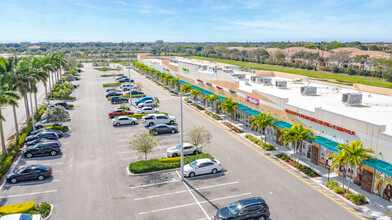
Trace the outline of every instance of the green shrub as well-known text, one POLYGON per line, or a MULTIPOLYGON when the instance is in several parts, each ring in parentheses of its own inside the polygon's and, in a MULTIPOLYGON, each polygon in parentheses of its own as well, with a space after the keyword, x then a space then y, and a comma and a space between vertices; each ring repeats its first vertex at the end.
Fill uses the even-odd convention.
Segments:
POLYGON ((305 165, 303 165, 299 163, 295 163, 294 166, 307 175, 311 177, 315 177, 317 176, 317 172, 314 171, 309 167, 305 165))
POLYGON ((110 87, 115 86, 119 86, 122 84, 120 83, 106 83, 108 84, 103 84, 103 87, 110 87))
POLYGON ((205 110, 204 112, 211 117, 216 120, 222 120, 222 118, 218 115, 214 113, 213 113, 210 111, 209 110, 205 110))
POLYGON ((334 186, 332 189, 334 192, 339 194, 343 193, 343 188, 339 186, 334 186))
POLYGON ((196 107, 198 109, 202 111, 203 110, 205 110, 204 107, 201 106, 195 103, 191 104, 196 107))
POLYGON ((169 163, 180 162, 181 158, 182 157, 174 157, 170 158, 163 158, 158 161, 165 163, 169 163))
POLYGON ((349 192, 344 195, 352 202, 357 205, 361 205, 365 203, 367 203, 366 197, 364 195, 357 193, 355 193, 349 192))
POLYGON ((41 204, 36 206, 36 210, 43 218, 47 217, 50 213, 51 209, 51 205, 50 204, 46 202, 42 202, 41 204))
POLYGON ((262 146, 263 144, 262 148, 267 151, 271 151, 276 150, 276 147, 273 145, 269 143, 263 143, 262 146))
POLYGON ((43 127, 46 129, 58 130, 62 132, 67 132, 69 131, 69 127, 67 126, 49 126, 47 127, 43 127))
POLYGON ((191 103, 194 102, 189 99, 190 98, 185 98, 184 101, 186 101, 187 103, 191 103))
POLYGON ((69 107, 72 108, 74 107, 74 104, 68 104, 69 107))
POLYGON ((23 133, 20 137, 18 143, 23 144, 26 138, 30 133, 23 133))
POLYGON ((0 213, 4 215, 20 213, 26 213, 35 208, 36 202, 34 201, 30 202, 28 202, 17 204, 4 206, 0 207, 0 213))
POLYGON ((6 174, 12 164, 14 157, 13 155, 8 155, 2 163, 1 162, 0 168, 0 172, 2 175, 6 174))
POLYGON ((292 161, 292 159, 290 157, 283 153, 281 153, 277 155, 276 156, 281 159, 286 161, 287 162, 292 161))
POLYGON ((330 180, 326 182, 325 185, 327 187, 330 189, 331 189, 336 186, 339 186, 339 183, 335 180, 330 180))
POLYGON ((122 76, 125 74, 103 74, 99 76, 103 77, 107 77, 118 76, 122 76))

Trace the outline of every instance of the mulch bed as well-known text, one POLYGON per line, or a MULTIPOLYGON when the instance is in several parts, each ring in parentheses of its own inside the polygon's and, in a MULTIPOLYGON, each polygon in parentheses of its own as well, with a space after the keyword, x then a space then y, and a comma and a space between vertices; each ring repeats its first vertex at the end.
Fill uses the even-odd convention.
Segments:
MULTIPOLYGON (((308 175, 300 170, 296 167, 294 165, 294 161, 293 160, 287 161, 282 159, 278 157, 277 158, 293 167, 302 173, 306 174, 308 176, 308 175)), ((321 177, 322 176, 318 174, 314 177, 311 177, 309 176, 311 178, 321 177)))
POLYGON ((222 124, 223 124, 229 128, 237 133, 243 133, 244 131, 238 128, 227 122, 222 122, 222 124))

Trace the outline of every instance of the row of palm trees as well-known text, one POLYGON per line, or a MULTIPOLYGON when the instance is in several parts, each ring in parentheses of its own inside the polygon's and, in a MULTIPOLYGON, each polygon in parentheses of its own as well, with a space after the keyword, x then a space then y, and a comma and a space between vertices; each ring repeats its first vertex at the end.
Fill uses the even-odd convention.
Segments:
MULTIPOLYGON (((48 90, 47 85, 50 91, 54 88, 57 82, 62 80, 62 68, 65 66, 66 62, 63 54, 57 53, 52 54, 46 55, 39 57, 18 57, 14 56, 7 59, 3 57, 0 57, 0 107, 6 105, 11 105, 13 109, 13 113, 15 125, 16 137, 18 141, 19 133, 17 119, 16 108, 19 103, 19 101, 22 97, 25 105, 26 119, 30 121, 30 116, 33 116, 34 110, 32 96, 34 96, 35 104, 35 109, 38 109, 37 92, 37 83, 42 82, 45 89, 45 95, 49 104, 48 90), (30 102, 28 99, 28 95, 30 95, 30 102)), ((0 134, 2 143, 2 153, 7 154, 2 122, 5 121, 0 108, 0 134)))

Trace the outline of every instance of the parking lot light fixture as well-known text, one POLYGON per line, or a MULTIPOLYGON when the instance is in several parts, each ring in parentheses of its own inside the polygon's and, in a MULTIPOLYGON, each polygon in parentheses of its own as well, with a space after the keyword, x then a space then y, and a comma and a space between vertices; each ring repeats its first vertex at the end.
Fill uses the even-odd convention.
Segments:
POLYGON ((181 131, 180 136, 181 154, 181 180, 184 181, 184 157, 183 140, 183 115, 182 96, 182 92, 180 92, 180 126, 181 131))

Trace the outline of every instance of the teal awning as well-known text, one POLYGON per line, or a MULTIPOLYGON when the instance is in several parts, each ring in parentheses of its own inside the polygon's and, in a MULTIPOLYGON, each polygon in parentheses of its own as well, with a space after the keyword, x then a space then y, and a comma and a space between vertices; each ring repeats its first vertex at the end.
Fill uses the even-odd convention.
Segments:
POLYGON ((218 100, 222 102, 227 98, 225 98, 221 96, 220 97, 219 95, 218 100))
POLYGON ((260 114, 260 112, 256 110, 247 110, 246 112, 251 115, 255 116, 260 114))
POLYGON ((238 109, 242 111, 252 110, 251 109, 251 108, 247 106, 240 104, 238 104, 238 109))
POLYGON ((387 174, 392 176, 392 164, 390 164, 386 162, 376 159, 371 159, 363 161, 363 164, 365 164, 387 174))
POLYGON ((291 124, 284 121, 276 121, 274 124, 279 127, 282 128, 290 128, 293 126, 291 124))
POLYGON ((195 89, 199 90, 200 91, 204 94, 208 96, 209 95, 215 94, 211 92, 200 87, 196 86, 193 85, 192 88, 195 89))
POLYGON ((187 84, 191 85, 191 84, 182 80, 178 80, 178 83, 183 84, 187 84))
POLYGON ((312 141, 333 151, 338 152, 337 147, 340 144, 338 143, 333 141, 326 138, 320 136, 316 136, 316 139, 309 139, 312 141))

